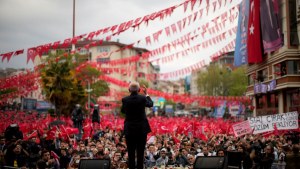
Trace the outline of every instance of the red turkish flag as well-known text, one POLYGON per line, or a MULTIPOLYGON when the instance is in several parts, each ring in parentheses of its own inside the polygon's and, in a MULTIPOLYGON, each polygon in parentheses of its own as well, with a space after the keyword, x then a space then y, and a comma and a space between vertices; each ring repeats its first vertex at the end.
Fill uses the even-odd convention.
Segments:
POLYGON ((64 48, 68 47, 71 43, 72 42, 72 38, 68 38, 66 39, 65 39, 62 45, 63 49, 64 48))
POLYGON ((165 30, 167 36, 171 35, 170 34, 170 27, 166 27, 165 30))
POLYGON ((34 48, 29 48, 27 52, 27 64, 28 64, 29 60, 33 60, 31 61, 34 62, 34 60, 38 53, 37 54, 36 48, 32 47, 34 48))
POLYGON ((92 40, 95 35, 95 32, 90 32, 87 37, 88 40, 92 40))
POLYGON ((43 52, 48 53, 49 50, 52 44, 50 43, 43 45, 43 52))
POLYGON ((36 50, 37 54, 41 57, 43 52, 44 52, 44 46, 42 45, 38 46, 37 45, 36 50))
POLYGON ((10 59, 14 52, 7 52, 9 53, 1 54, 0 56, 2 56, 2 63, 6 57, 7 59, 8 63, 10 59))
POLYGON ((262 53, 261 40, 260 21, 260 0, 250 0, 250 11, 249 15, 248 32, 247 47, 248 45, 248 63, 258 63, 262 62, 262 53))
POLYGON ((53 43, 52 48, 53 49, 55 50, 60 44, 60 41, 57 41, 53 43))
POLYGON ((14 56, 16 56, 24 53, 24 49, 20 49, 22 50, 15 51, 14 56))

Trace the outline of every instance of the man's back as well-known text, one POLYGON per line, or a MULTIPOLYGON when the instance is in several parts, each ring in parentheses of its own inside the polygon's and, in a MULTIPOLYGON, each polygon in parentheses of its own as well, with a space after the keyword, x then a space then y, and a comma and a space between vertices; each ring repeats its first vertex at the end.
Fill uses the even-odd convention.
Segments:
POLYGON ((153 103, 150 97, 143 96, 136 93, 132 93, 131 95, 123 98, 122 101, 122 110, 120 111, 126 115, 124 127, 125 134, 145 134, 150 132, 151 131, 147 118, 146 119, 145 107, 152 107, 153 103))

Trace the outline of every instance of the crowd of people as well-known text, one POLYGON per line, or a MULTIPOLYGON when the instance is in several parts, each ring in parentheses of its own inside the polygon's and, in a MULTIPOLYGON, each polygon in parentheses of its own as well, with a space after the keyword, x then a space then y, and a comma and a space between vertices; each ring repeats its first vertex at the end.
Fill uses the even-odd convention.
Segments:
MULTIPOLYGON (((287 133, 283 135, 272 135, 266 136, 261 134, 253 135, 246 135, 242 137, 237 137, 227 134, 221 134, 209 135, 207 140, 196 138, 189 134, 182 134, 167 133, 163 134, 149 135, 145 148, 144 159, 146 168, 162 168, 166 167, 173 168, 177 167, 192 168, 198 156, 223 156, 227 157, 224 166, 237 165, 245 169, 256 168, 266 169, 273 168, 282 168, 293 169, 300 168, 299 137, 298 133, 287 133), (239 152, 239 158, 230 159, 230 152, 239 152)), ((114 129, 107 127, 103 129, 98 128, 94 130, 90 137, 77 141, 75 135, 71 135, 66 139, 61 139, 59 131, 56 131, 54 139, 49 139, 46 133, 36 135, 25 140, 17 125, 10 125, 0 136, 0 164, 1 168, 33 168, 44 169, 49 168, 74 169, 79 167, 79 163, 81 159, 105 159, 110 161, 110 166, 112 169, 117 168, 128 168, 128 156, 127 147, 123 131, 114 129)))

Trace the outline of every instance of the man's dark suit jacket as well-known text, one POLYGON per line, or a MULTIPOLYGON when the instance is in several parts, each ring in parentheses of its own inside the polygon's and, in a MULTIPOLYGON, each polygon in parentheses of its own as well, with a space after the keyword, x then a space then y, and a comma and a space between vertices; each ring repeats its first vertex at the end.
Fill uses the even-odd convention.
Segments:
POLYGON ((124 123, 124 134, 127 135, 137 135, 146 134, 152 131, 151 130, 151 129, 147 119, 145 111, 145 107, 151 107, 153 106, 153 102, 149 96, 145 97, 147 96, 140 95, 137 93, 131 93, 131 95, 123 98, 122 101, 122 107, 121 112, 125 114, 126 116, 124 123))

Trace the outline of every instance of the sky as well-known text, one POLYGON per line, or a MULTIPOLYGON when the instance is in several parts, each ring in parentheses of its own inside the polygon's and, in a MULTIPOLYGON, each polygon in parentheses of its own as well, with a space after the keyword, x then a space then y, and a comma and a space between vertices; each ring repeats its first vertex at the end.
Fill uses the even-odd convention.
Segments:
MULTIPOLYGON (((0 62, 0 68, 6 68, 10 67, 17 68, 33 68, 32 62, 26 63, 26 52, 28 48, 50 43, 72 37, 72 26, 73 0, 0 0, 0 53, 4 53, 14 51, 21 49, 25 49, 24 54, 15 56, 8 62, 6 60, 2 63, 0 62)), ((89 0, 75 0, 76 4, 75 15, 75 35, 80 35, 101 29, 106 27, 120 24, 124 22, 156 12, 184 2, 183 0, 89 0)), ((176 8, 173 14, 169 17, 162 20, 150 21, 147 27, 144 23, 137 32, 130 29, 118 36, 112 38, 112 41, 120 40, 119 42, 127 44, 134 43, 160 30, 206 6, 206 0, 202 0, 201 6, 198 0, 197 1, 193 11, 190 10, 190 3, 187 11, 184 12, 183 6, 176 8)), ((149 50, 154 49, 172 41, 193 30, 240 3, 241 0, 232 0, 232 3, 219 8, 214 12, 210 11, 207 16, 203 17, 185 28, 182 32, 169 36, 162 35, 158 42, 147 45, 143 41, 135 47, 141 47, 149 50)), ((198 53, 190 55, 187 57, 175 59, 174 61, 160 65, 161 73, 170 72, 181 69, 205 59, 206 65, 210 61, 209 56, 220 49, 227 43, 236 37, 231 36, 223 43, 212 46, 198 53)), ((212 37, 207 37, 194 40, 191 44, 192 46, 212 37)), ((237 20, 232 24, 226 24, 226 28, 231 28, 237 25, 237 20)), ((157 58, 172 54, 167 52, 165 55, 157 56, 157 58)), ((220 0, 208 0, 212 3, 220 0)), ((226 0, 222 0, 223 5, 226 0)))

